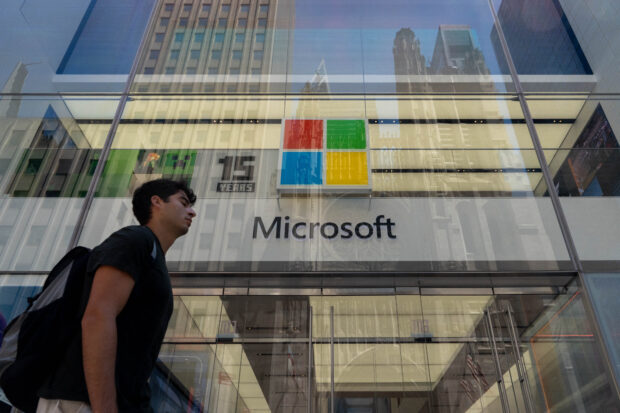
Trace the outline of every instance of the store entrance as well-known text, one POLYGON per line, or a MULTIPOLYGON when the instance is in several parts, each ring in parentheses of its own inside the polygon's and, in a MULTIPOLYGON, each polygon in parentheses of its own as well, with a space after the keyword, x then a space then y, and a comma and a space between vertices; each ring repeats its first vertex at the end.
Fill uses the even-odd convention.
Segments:
POLYGON ((151 383, 157 412, 315 412, 332 413, 461 412, 583 412, 606 408, 605 401, 609 399, 607 381, 590 326, 586 318, 580 290, 543 294, 498 294, 488 288, 489 294, 453 294, 447 289, 429 291, 411 294, 373 295, 300 295, 267 295, 175 296, 175 310, 161 354, 157 372, 151 383))

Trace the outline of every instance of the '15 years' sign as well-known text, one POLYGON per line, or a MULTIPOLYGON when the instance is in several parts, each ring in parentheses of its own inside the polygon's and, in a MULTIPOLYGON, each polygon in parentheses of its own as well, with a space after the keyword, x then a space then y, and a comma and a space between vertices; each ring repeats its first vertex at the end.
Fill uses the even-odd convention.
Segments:
POLYGON ((217 192, 255 192, 256 186, 254 175, 255 168, 256 156, 252 155, 239 155, 235 156, 223 156, 218 159, 218 163, 222 165, 222 172, 220 180, 217 184, 216 189, 217 192))

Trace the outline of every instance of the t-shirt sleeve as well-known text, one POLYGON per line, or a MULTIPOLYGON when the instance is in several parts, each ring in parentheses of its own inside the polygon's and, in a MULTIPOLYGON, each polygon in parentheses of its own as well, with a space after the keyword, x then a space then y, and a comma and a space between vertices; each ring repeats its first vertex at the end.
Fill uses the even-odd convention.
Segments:
POLYGON ((150 240, 148 236, 142 232, 128 229, 122 229, 113 234, 101 244, 94 249, 91 254, 88 265, 88 272, 93 275, 100 266, 111 266, 127 273, 137 282, 144 270, 153 260, 151 256, 151 252, 155 247, 154 240, 150 240))

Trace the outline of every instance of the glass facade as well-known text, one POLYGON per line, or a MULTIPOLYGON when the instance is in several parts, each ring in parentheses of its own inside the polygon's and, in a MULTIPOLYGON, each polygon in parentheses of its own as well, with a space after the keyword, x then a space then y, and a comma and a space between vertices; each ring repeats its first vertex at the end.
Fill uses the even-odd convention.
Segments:
POLYGON ((187 180, 198 196, 194 226, 166 254, 175 294, 175 312, 151 383, 155 411, 230 412, 430 412, 587 411, 619 409, 613 297, 620 291, 620 124, 618 6, 614 0, 408 0, 158 0, 141 1, 65 0, 48 5, 36 0, 10 1, 2 15, 0 58, 0 310, 6 322, 19 313, 56 261, 73 245, 93 247, 118 228, 132 223, 131 194, 142 182, 161 177, 187 180))

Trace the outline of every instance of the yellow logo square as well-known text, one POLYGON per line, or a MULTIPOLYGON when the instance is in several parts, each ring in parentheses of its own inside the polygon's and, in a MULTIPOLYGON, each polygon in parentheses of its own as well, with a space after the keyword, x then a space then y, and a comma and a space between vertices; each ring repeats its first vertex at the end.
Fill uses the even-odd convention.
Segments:
POLYGON ((326 152, 326 181, 327 185, 368 185, 367 156, 366 152, 326 152))

